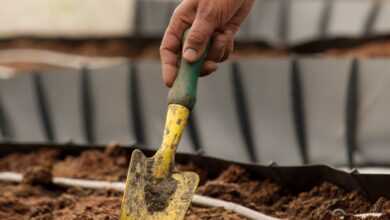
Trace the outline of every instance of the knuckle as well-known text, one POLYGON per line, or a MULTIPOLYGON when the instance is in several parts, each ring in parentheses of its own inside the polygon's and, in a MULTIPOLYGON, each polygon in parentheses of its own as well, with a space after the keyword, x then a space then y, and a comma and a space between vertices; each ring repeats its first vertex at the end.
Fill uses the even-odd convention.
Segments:
POLYGON ((181 7, 179 7, 181 6, 177 7, 173 10, 172 17, 179 16, 181 16, 181 7))
POLYGON ((175 17, 174 15, 174 19, 173 21, 178 24, 179 23, 189 24, 191 23, 190 19, 191 21, 190 16, 189 18, 186 14, 180 13, 178 13, 175 17))
POLYGON ((164 54, 168 52, 169 52, 170 49, 169 49, 167 45, 169 43, 165 42, 168 40, 164 39, 159 48, 159 52, 160 54, 164 54))
POLYGON ((237 33, 240 29, 240 24, 235 22, 232 22, 228 24, 226 28, 231 34, 231 35, 235 35, 235 33, 237 33))
POLYGON ((202 2, 201 0, 199 4, 198 5, 198 12, 197 10, 198 16, 199 16, 203 18, 208 18, 214 15, 215 13, 216 7, 213 2, 214 1, 204 0, 202 2))
POLYGON ((228 40, 225 36, 221 35, 220 35, 216 37, 214 41, 215 46, 218 48, 222 48, 226 46, 228 42, 228 40))
POLYGON ((162 44, 159 48, 159 50, 160 54, 164 54, 165 53, 167 49, 166 49, 165 45, 162 44))
POLYGON ((181 14, 185 13, 186 6, 186 2, 184 1, 182 1, 173 11, 172 15, 174 16, 172 17, 183 15, 181 14))
POLYGON ((184 19, 182 16, 176 16, 178 17, 173 17, 170 22, 169 24, 168 33, 170 34, 174 34, 179 31, 180 25, 182 21, 183 23, 184 19))
POLYGON ((215 7, 211 7, 211 6, 209 7, 203 7, 197 11, 197 18, 200 19, 201 23, 210 27, 215 27, 219 24, 221 23, 219 17, 220 17, 218 12, 216 10, 215 12, 215 7))
POLYGON ((192 21, 195 11, 191 8, 189 8, 183 3, 187 1, 183 1, 179 6, 175 8, 172 14, 171 19, 172 22, 178 23, 183 22, 181 23, 191 24, 191 19, 192 21))
POLYGON ((199 18, 200 18, 205 21, 203 22, 210 23, 214 23, 215 21, 215 16, 214 12, 210 9, 206 8, 205 10, 202 10, 198 12, 199 14, 199 18))
POLYGON ((188 37, 188 42, 191 44, 198 45, 202 45, 205 41, 207 37, 201 32, 196 30, 192 30, 191 34, 188 37))

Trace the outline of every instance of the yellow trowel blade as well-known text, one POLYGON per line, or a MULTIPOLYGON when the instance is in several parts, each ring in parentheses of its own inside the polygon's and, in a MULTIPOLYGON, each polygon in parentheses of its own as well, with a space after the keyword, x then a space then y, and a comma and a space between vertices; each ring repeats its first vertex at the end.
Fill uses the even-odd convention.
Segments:
POLYGON ((135 150, 132 154, 128 175, 126 183, 126 187, 122 203, 120 220, 181 220, 183 219, 190 204, 198 184, 199 178, 197 174, 192 172, 187 172, 175 173, 169 177, 158 179, 152 173, 152 167, 154 162, 154 158, 147 158, 140 150, 135 150))

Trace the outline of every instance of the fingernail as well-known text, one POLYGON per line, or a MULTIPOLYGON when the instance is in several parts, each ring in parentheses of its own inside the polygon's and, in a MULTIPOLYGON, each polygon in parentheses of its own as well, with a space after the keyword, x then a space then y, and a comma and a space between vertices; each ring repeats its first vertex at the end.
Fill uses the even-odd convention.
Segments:
POLYGON ((191 61, 195 61, 197 57, 197 51, 195 49, 191 48, 187 48, 184 52, 183 56, 186 60, 191 61))

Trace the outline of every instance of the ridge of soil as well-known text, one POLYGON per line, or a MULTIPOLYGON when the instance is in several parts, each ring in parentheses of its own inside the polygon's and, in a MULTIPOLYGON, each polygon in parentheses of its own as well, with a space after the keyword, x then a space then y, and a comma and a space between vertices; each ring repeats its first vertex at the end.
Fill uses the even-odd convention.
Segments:
MULTIPOLYGON (((0 157, 0 171, 12 171, 26 173, 22 184, 11 184, 1 183, 0 188, 0 219, 7 219, 2 217, 8 213, 15 215, 19 212, 24 215, 31 215, 42 212, 57 219, 87 219, 92 216, 96 219, 117 219, 121 193, 101 190, 78 190, 76 194, 68 193, 75 189, 59 189, 50 185, 51 175, 67 177, 117 181, 124 181, 127 170, 130 155, 116 145, 110 145, 104 150, 85 150, 79 154, 66 154, 60 150, 44 149, 28 153, 11 153, 0 157), (76 201, 69 210, 69 215, 74 217, 61 217, 66 211, 66 207, 60 210, 56 209, 63 196, 70 197, 76 201), (41 209, 42 204, 49 204, 49 215, 41 209)), ((201 183, 197 193, 204 195, 237 203, 269 215, 281 218, 298 219, 322 219, 326 220, 341 219, 338 213, 344 213, 346 219, 359 219, 350 215, 362 213, 373 212, 388 213, 382 217, 365 219, 390 219, 390 200, 381 197, 376 202, 371 202, 358 192, 348 192, 333 184, 326 182, 317 185, 306 191, 295 192, 285 188, 272 180, 258 177, 238 166, 233 165, 216 176, 209 175, 207 167, 189 162, 185 164, 178 164, 175 170, 186 171, 194 171, 201 175, 201 183)), ((188 214, 186 219, 220 219, 226 219, 236 220, 246 219, 233 213, 220 209, 197 207, 192 207, 188 214)))

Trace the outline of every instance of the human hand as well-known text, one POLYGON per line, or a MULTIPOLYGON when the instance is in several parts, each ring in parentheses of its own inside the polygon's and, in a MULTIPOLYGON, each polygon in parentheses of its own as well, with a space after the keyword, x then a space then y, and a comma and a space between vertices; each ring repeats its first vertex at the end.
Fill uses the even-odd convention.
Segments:
POLYGON ((208 42, 212 39, 212 42, 202 69, 201 76, 207 75, 213 72, 217 69, 217 63, 225 61, 233 50, 234 44, 234 36, 238 31, 240 26, 249 13, 254 1, 255 0, 183 0, 175 10, 164 35, 160 49, 160 55, 162 64, 163 78, 165 84, 169 87, 171 87, 176 77, 179 62, 178 62, 180 51, 182 54, 183 58, 189 62, 194 62, 200 58, 206 48, 208 42), (183 33, 191 27, 183 46, 182 43, 183 33))

